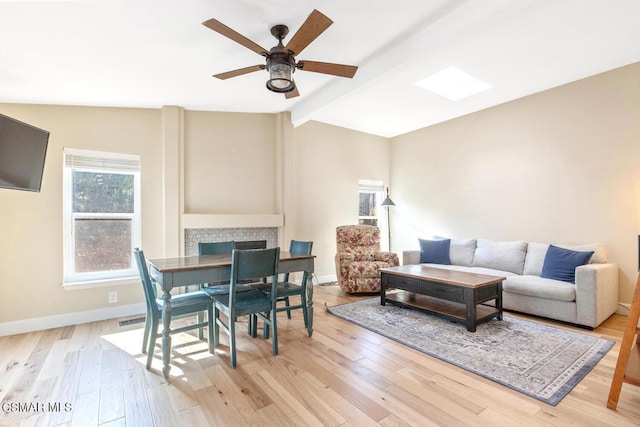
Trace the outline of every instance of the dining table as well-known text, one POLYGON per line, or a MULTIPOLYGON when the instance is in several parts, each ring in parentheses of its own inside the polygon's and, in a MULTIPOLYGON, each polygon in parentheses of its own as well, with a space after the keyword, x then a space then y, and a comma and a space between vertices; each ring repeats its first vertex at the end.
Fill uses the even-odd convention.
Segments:
MULTIPOLYGON (((169 378, 171 343, 170 329, 171 317, 171 291, 176 288, 205 283, 214 283, 229 280, 231 273, 232 254, 217 254, 215 255, 207 255, 149 259, 147 262, 150 276, 155 280, 162 290, 163 307, 162 314, 163 329, 162 333, 163 365, 162 371, 165 378, 169 378)), ((313 286, 310 282, 314 269, 314 255, 297 254, 284 251, 280 251, 278 274, 302 272, 301 284, 305 289, 307 308, 307 326, 308 335, 311 336, 313 331, 313 286)))

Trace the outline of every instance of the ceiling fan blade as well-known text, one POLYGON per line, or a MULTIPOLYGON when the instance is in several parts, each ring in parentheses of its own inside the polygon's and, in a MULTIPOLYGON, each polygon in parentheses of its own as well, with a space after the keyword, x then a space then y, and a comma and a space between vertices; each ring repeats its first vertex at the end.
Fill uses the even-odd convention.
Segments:
POLYGON ((301 70, 333 75, 342 77, 351 78, 354 76, 358 68, 357 66, 346 65, 331 63, 312 61, 299 61, 297 67, 301 70))
POLYGON ((251 50, 261 55, 266 55, 270 52, 249 39, 230 28, 218 21, 212 18, 204 22, 203 21, 203 25, 234 41, 251 50))
POLYGON ((333 21, 320 12, 314 9, 313 11, 294 35, 285 47, 295 55, 299 54, 314 40, 331 25, 333 21))
POLYGON ((288 99, 300 96, 300 94, 296 85, 294 89, 291 91, 284 94, 286 99, 288 99))
POLYGON ((213 75, 213 77, 224 80, 230 78, 238 76, 257 71, 264 69, 266 67, 263 65, 256 65, 247 67, 226 72, 213 75))

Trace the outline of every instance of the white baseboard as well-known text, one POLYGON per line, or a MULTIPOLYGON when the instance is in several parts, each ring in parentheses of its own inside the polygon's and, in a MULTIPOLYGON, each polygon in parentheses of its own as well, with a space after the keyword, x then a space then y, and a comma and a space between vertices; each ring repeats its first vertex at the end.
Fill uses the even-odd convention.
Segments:
POLYGON ((617 308, 616 313, 617 314, 628 316, 630 312, 630 304, 624 303, 619 303, 617 308))
POLYGON ((146 308, 144 303, 138 303, 107 308, 49 316, 27 319, 23 320, 0 323, 0 336, 5 336, 18 334, 53 328, 92 322, 121 317, 144 314, 146 313, 146 308))
MULTIPOLYGON (((144 303, 138 303, 107 308, 49 316, 0 323, 0 336, 6 336, 53 328, 92 322, 121 317, 137 315, 142 315, 146 313, 146 308, 144 303)), ((328 283, 337 281, 337 276, 335 275, 317 276, 314 275, 313 280, 314 284, 328 283)))
POLYGON ((335 282, 337 282, 337 275, 333 274, 335 275, 315 276, 314 277, 314 283, 317 284, 335 282))

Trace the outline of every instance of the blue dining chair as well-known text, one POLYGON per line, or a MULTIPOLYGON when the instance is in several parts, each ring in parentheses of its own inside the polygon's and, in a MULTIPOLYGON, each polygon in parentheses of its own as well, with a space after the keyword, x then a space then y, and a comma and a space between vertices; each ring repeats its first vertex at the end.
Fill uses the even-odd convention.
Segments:
MULTIPOLYGON (((283 281, 278 283, 276 288, 277 302, 284 302, 285 306, 278 307, 276 311, 279 312, 286 311, 288 319, 291 319, 291 310, 302 309, 305 327, 308 328, 307 307, 307 302, 306 297, 307 291, 306 286, 308 286, 308 274, 304 272, 301 285, 289 281, 289 273, 284 274, 283 281), (300 304, 292 306, 290 304, 289 298, 295 296, 300 296, 300 304)), ((313 245, 313 241, 303 241, 291 240, 290 245, 289 252, 294 254, 311 255, 313 245)), ((254 284, 253 287, 267 294, 271 293, 271 286, 268 284, 254 284)))
MULTIPOLYGON (((142 352, 147 354, 147 370, 151 366, 156 340, 161 336, 158 332, 165 300, 157 298, 156 286, 150 277, 143 251, 135 247, 134 255, 138 268, 145 296, 146 306, 146 318, 143 339, 142 352)), ((199 321, 193 324, 169 330, 171 335, 197 329, 201 332, 203 328, 208 327, 208 335, 209 351, 213 353, 213 311, 214 302, 206 293, 199 291, 176 295, 171 297, 171 319, 190 314, 198 314, 206 311, 208 315, 206 321, 199 321)), ((170 349, 162 347, 163 355, 170 349)))
MULTIPOLYGON (((244 250, 233 250, 232 255, 231 275, 227 294, 212 294, 211 297, 215 302, 214 308, 213 341, 214 348, 219 345, 219 329, 223 330, 229 337, 230 351, 230 361, 231 367, 236 368, 236 346, 235 325, 237 317, 247 315, 250 319, 254 315, 265 322, 265 337, 267 337, 266 330, 270 331, 272 339, 273 355, 278 354, 275 290, 273 288, 273 297, 255 289, 245 290, 238 292, 238 288, 242 287, 240 281, 258 278, 269 278, 274 287, 277 282, 277 275, 280 249, 277 247, 268 249, 244 250), (220 311, 227 317, 227 324, 220 317, 220 311)), ((255 337, 255 328, 251 329, 251 335, 255 337)))
POLYGON ((198 254, 201 255, 231 254, 235 246, 235 241, 225 241, 221 242, 198 242, 198 254))
MULTIPOLYGON (((222 242, 198 242, 198 255, 211 255, 226 254, 230 255, 235 248, 235 241, 226 241, 222 242)), ((222 285, 226 285, 230 282, 227 280, 218 282, 199 285, 201 290, 210 294, 220 291, 216 286, 222 285)))

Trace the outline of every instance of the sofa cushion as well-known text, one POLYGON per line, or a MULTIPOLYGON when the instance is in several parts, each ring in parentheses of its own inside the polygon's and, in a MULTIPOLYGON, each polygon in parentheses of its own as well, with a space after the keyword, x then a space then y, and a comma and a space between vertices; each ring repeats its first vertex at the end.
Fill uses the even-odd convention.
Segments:
POLYGON ((515 276, 516 274, 511 272, 481 267, 472 267, 456 265, 452 265, 432 264, 426 263, 425 266, 434 268, 438 268, 457 271, 494 276, 507 277, 515 276))
POLYGON ((575 289, 575 285, 567 282, 544 278, 534 275, 515 275, 507 277, 503 284, 503 291, 510 293, 529 296, 538 298, 542 298, 570 302, 575 301, 576 294, 575 289))
POLYGON ((512 272, 518 274, 522 274, 524 266, 525 258, 527 247, 527 243, 523 241, 514 241, 510 242, 486 240, 487 239, 478 239, 472 266, 483 267, 512 272))
MULTIPOLYGON (((523 274, 528 275, 541 275, 544 260, 549 244, 547 243, 529 242, 528 245, 523 274)), ((596 244, 576 245, 556 245, 556 246, 577 251, 595 251, 591 258, 590 263, 607 263, 607 254, 606 247, 600 244, 594 243, 596 244)))
POLYGON ((608 263, 606 247, 604 245, 593 243, 594 244, 574 245, 556 245, 564 248, 576 251, 591 251, 594 253, 588 263, 608 263))
POLYGON ((546 253, 541 275, 542 278, 546 278, 564 281, 566 282, 575 283, 575 268, 581 265, 587 264, 594 252, 592 251, 575 251, 550 245, 546 253))
POLYGON ((476 249, 476 245, 477 243, 476 239, 452 239, 450 249, 450 262, 455 265, 470 266, 473 264, 474 253, 476 249))
POLYGON ((419 239, 420 249, 420 263, 433 263, 447 265, 451 264, 450 257, 450 251, 451 241, 450 239, 434 240, 419 239))

